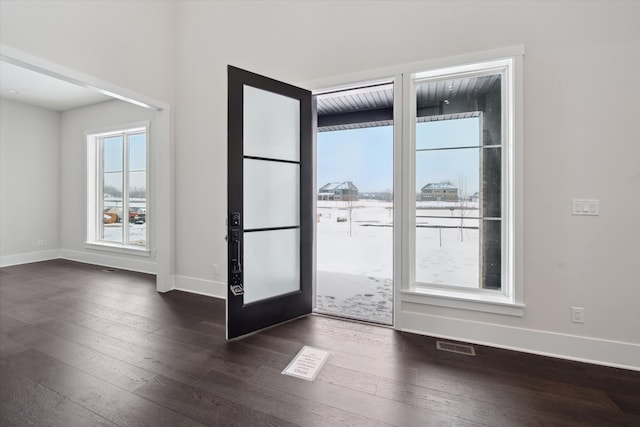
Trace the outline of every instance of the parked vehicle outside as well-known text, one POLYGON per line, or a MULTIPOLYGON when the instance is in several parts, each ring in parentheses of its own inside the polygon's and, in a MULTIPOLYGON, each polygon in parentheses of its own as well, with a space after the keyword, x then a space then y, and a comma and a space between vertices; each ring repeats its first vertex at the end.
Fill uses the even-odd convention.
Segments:
POLYGON ((129 210, 129 222, 132 223, 137 224, 141 224, 145 223, 146 219, 146 212, 144 208, 135 207, 131 207, 129 210))
POLYGON ((118 223, 122 222, 122 208, 114 207, 106 208, 104 210, 103 223, 106 224, 118 223))

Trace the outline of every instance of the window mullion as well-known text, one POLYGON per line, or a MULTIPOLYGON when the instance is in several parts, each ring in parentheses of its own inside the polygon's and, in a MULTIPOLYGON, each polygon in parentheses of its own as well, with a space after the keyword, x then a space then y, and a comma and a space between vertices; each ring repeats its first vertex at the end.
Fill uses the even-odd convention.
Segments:
POLYGON ((402 285, 402 290, 411 290, 415 288, 416 250, 416 207, 415 192, 416 184, 415 161, 415 137, 417 106, 415 102, 416 90, 411 72, 403 74, 402 92, 402 108, 403 114, 402 118, 403 160, 402 174, 403 196, 403 236, 402 271, 406 273, 402 285))
MULTIPOLYGON (((502 93, 502 97, 501 101, 504 106, 502 118, 502 183, 503 189, 501 197, 502 208, 500 213, 503 220, 501 225, 502 239, 501 243, 504 251, 501 275, 502 283, 513 283, 513 258, 514 250, 512 246, 513 238, 513 231, 512 226, 513 222, 513 200, 512 202, 514 177, 513 172, 514 160, 512 156, 513 140, 513 118, 512 113, 514 113, 513 102, 512 84, 513 74, 513 63, 512 66, 503 70, 503 81, 501 87, 502 93)), ((503 293, 507 296, 512 296, 513 290, 513 286, 503 286, 503 293)))
POLYGON ((105 208, 104 203, 104 138, 98 138, 97 155, 97 163, 96 168, 98 172, 97 186, 94 190, 98 196, 96 201, 98 208, 95 217, 94 227, 98 234, 98 240, 104 240, 104 212, 105 208))
MULTIPOLYGON (((414 151, 419 152, 437 151, 450 150, 471 149, 475 149, 486 148, 481 145, 472 145, 468 146, 455 146, 449 147, 427 148, 423 148, 417 149, 414 151)), ((488 146, 491 147, 501 147, 498 145, 491 145, 493 146, 488 146)))
POLYGON ((123 203, 122 225, 123 229, 123 244, 128 246, 129 242, 129 226, 128 228, 129 220, 129 168, 129 134, 124 132, 123 137, 123 176, 122 183, 123 189, 122 193, 123 203))

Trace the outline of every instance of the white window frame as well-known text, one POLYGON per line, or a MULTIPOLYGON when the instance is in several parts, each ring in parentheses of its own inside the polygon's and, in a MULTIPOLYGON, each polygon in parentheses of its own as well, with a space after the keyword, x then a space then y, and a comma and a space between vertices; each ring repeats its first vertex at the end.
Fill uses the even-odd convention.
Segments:
MULTIPOLYGON (((415 308, 417 314, 422 313, 430 306, 443 307, 513 316, 524 316, 523 251, 523 108, 522 98, 524 46, 517 45, 497 49, 400 65, 301 83, 303 87, 313 90, 315 94, 377 80, 393 81, 394 85, 394 316, 394 327, 400 329, 417 329, 411 318, 415 308), (503 102, 512 110, 503 132, 507 132, 502 145, 508 146, 509 160, 502 172, 503 191, 508 193, 509 203, 503 207, 507 233, 503 233, 503 261, 508 267, 508 282, 502 288, 503 292, 497 294, 469 291, 462 289, 442 289, 435 287, 417 289, 415 285, 415 272, 411 264, 415 262, 415 166, 415 141, 410 141, 415 133, 412 129, 415 124, 415 97, 412 93, 412 75, 417 74, 421 77, 440 69, 458 67, 469 71, 480 64, 507 59, 511 61, 508 99, 503 102)), ((314 257, 314 284, 315 288, 315 261, 314 257)))
MULTIPOLYGON (((86 248, 147 257, 151 256, 151 244, 149 240, 150 221, 153 215, 150 211, 151 202, 150 197, 151 192, 150 185, 150 122, 141 122, 117 126, 86 133, 86 164, 87 168, 86 181, 86 231, 85 244, 86 248), (101 229, 103 218, 103 199, 102 195, 103 183, 102 148, 99 140, 113 136, 124 134, 123 145, 123 152, 126 152, 128 134, 146 133, 146 181, 145 246, 127 244, 128 214, 124 202, 122 212, 123 244, 102 240, 101 229)), ((127 176, 128 166, 126 154, 123 160, 123 174, 127 176)), ((123 200, 128 192, 126 177, 124 177, 123 200)))
POLYGON ((416 303, 519 316, 524 314, 522 274, 522 235, 520 218, 522 214, 522 132, 521 128, 522 54, 495 59, 487 59, 466 63, 444 62, 433 68, 417 69, 403 74, 404 97, 403 102, 403 129, 407 130, 408 135, 404 135, 402 178, 405 185, 403 196, 403 255, 402 267, 406 273, 400 293, 402 301, 416 303), (415 245, 415 216, 416 102, 416 85, 424 81, 486 74, 499 72, 503 75, 501 93, 503 110, 502 121, 502 252, 501 290, 435 285, 416 282, 415 273, 416 252, 415 245))

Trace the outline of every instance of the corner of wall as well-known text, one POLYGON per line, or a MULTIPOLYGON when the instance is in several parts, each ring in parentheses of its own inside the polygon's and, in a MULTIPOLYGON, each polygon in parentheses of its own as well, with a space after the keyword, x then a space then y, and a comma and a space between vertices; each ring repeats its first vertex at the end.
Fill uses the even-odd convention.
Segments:
POLYGON ((178 290, 186 292, 208 296, 222 299, 226 299, 226 285, 225 283, 202 279, 200 279, 184 276, 175 276, 174 290, 178 290))

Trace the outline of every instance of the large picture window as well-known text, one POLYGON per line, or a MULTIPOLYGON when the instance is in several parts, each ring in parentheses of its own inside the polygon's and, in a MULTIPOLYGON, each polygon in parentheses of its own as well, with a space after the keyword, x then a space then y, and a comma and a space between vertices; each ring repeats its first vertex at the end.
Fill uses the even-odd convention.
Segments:
POLYGON ((88 162, 87 187, 87 243, 136 250, 146 250, 148 240, 147 163, 148 135, 147 126, 138 126, 121 130, 89 135, 87 139, 87 158, 88 162))
POLYGON ((512 170, 513 162, 511 125, 512 121, 512 61, 508 59, 457 67, 445 68, 411 74, 412 112, 412 165, 415 196, 409 204, 411 212, 415 212, 411 235, 413 280, 411 290, 420 293, 443 291, 455 296, 474 295, 478 298, 506 297, 513 302, 513 264, 512 260, 513 218, 512 170))

